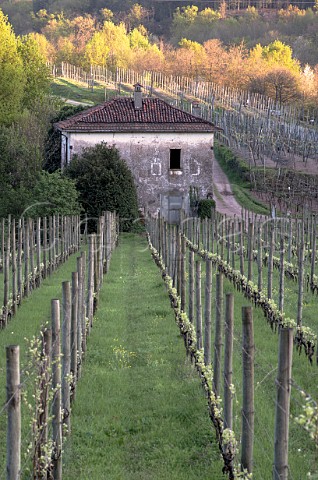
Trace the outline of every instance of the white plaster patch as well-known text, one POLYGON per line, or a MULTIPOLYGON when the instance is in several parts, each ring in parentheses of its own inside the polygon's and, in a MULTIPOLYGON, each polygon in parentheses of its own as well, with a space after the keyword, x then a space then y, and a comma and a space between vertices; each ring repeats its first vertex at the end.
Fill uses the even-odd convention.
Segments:
POLYGON ((190 171, 191 175, 196 176, 200 175, 200 173, 201 171, 199 162, 193 159, 191 159, 190 162, 190 171))
POLYGON ((151 175, 160 176, 161 174, 161 162, 160 164, 159 160, 155 159, 155 161, 151 163, 151 175))

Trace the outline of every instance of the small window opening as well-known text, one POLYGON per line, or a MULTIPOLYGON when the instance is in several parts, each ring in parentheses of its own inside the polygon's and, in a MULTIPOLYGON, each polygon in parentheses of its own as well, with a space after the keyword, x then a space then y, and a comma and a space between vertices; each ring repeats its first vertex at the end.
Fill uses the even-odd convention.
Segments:
POLYGON ((181 168, 181 149, 170 149, 170 169, 175 170, 180 170, 181 168))

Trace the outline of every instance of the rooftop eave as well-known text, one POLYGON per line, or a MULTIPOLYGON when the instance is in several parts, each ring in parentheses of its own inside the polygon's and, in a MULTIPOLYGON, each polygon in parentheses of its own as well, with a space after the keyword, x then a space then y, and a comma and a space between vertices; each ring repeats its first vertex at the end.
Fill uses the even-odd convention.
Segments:
POLYGON ((208 125, 178 124, 170 124, 166 123, 160 125, 156 124, 152 125, 146 124, 141 125, 139 124, 132 124, 108 125, 106 129, 104 124, 100 126, 96 125, 87 125, 64 127, 60 126, 56 126, 58 131, 70 133, 157 133, 176 132, 192 134, 203 133, 208 133, 212 134, 216 131, 223 130, 218 127, 208 125))

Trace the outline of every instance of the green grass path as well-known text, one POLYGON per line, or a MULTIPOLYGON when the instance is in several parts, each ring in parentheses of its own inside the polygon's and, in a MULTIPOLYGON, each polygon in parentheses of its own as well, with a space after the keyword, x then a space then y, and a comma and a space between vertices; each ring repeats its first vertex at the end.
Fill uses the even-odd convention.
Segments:
POLYGON ((159 272, 152 260, 144 239, 137 236, 121 236, 120 246, 113 255, 110 271, 106 277, 100 295, 100 305, 89 341, 82 377, 78 385, 76 401, 72 413, 72 435, 65 444, 63 475, 66 479, 95 480, 143 480, 223 479, 221 462, 215 443, 215 436, 208 417, 206 402, 198 377, 186 356, 183 343, 174 320, 174 316, 159 272))

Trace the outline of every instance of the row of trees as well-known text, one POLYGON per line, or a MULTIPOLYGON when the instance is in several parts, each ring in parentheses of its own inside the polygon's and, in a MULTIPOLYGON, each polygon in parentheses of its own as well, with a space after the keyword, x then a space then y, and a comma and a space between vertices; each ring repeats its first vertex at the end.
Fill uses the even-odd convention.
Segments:
POLYGON ((0 218, 10 213, 17 217, 21 215, 46 216, 58 213, 65 215, 85 212, 90 216, 98 217, 104 210, 120 211, 122 217, 129 218, 122 226, 127 229, 138 215, 136 190, 130 173, 115 149, 109 149, 105 146, 93 149, 85 166, 85 155, 80 162, 74 160, 74 165, 66 172, 62 173, 55 168, 60 154, 60 139, 53 127, 53 123, 75 113, 76 109, 72 107, 62 107, 61 103, 49 95, 49 88, 51 80, 46 61, 35 38, 31 35, 20 37, 15 35, 7 19, 0 10, 0 192, 0 218), (124 181, 125 186, 118 181, 119 176, 124 181), (94 180, 98 170, 98 183, 94 180))
POLYGON ((296 52, 300 52, 302 42, 307 43, 303 51, 311 52, 308 42, 313 44, 314 58, 304 57, 318 64, 317 43, 318 15, 311 10, 301 10, 297 7, 291 7, 277 12, 274 17, 261 16, 254 7, 250 7, 239 17, 227 17, 226 10, 206 8, 200 10, 194 5, 175 9, 171 31, 171 43, 165 42, 147 31, 143 24, 149 24, 150 11, 138 4, 134 4, 125 14, 123 22, 119 13, 115 15, 111 10, 104 8, 95 16, 85 14, 78 16, 66 17, 63 13, 53 14, 43 9, 34 14, 34 32, 27 37, 29 42, 36 42, 42 55, 53 64, 59 64, 63 61, 86 68, 92 65, 105 66, 113 70, 117 67, 130 68, 140 71, 147 70, 156 70, 167 74, 182 75, 215 82, 268 95, 282 102, 298 101, 302 103, 317 100, 318 66, 302 65, 294 55, 291 47, 285 42, 276 39, 281 33, 281 37, 294 44, 296 52), (225 37, 217 33, 222 26, 227 25, 229 36, 225 37), (256 33, 250 41, 251 47, 247 49, 250 28, 256 33), (261 42, 254 44, 260 32, 267 32, 265 36, 260 35, 261 42), (219 38, 225 38, 224 44, 219 38))
MULTIPOLYGON (((135 6, 135 0, 127 0, 123 2, 119 0, 35 0, 31 2, 27 0, 0 0, 0 6, 8 15, 18 34, 27 33, 36 29, 39 25, 36 15, 39 11, 45 9, 51 14, 57 14, 63 12, 72 18, 87 13, 101 20, 101 11, 106 8, 112 10, 119 21, 124 21, 131 29, 131 24, 135 21, 136 15, 131 13, 135 6)), ((262 11, 277 11, 283 8, 286 9, 291 4, 300 8, 316 8, 317 0, 296 1, 282 0, 202 0, 199 4, 202 9, 220 11, 222 19, 228 17, 239 19, 238 26, 244 14, 244 10, 249 7, 253 7, 262 11)), ((142 20, 146 27, 156 35, 163 35, 167 37, 177 9, 189 8, 190 2, 179 0, 164 1, 152 0, 139 0, 138 18, 142 14, 142 20)), ((253 27, 245 32, 239 28, 240 35, 246 37, 254 36, 258 32, 253 27)), ((221 27, 220 34, 228 37, 231 32, 230 24, 225 23, 221 27)), ((210 16, 207 12, 203 25, 207 25, 210 16)), ((266 33, 264 26, 258 34, 266 33)))
POLYGON ((175 46, 183 37, 203 43, 211 38, 216 38, 228 45, 234 41, 238 43, 244 41, 249 48, 254 47, 257 43, 266 44, 278 38, 283 39, 286 43, 290 44, 302 63, 317 64, 317 56, 315 52, 317 24, 317 18, 316 9, 307 8, 306 10, 293 6, 278 10, 258 10, 252 6, 248 6, 235 15, 227 10, 225 2, 221 3, 217 11, 210 8, 200 9, 194 5, 177 9, 173 16, 171 32, 171 41, 175 46))
MULTIPOLYGON (((280 103, 295 101, 301 102, 303 107, 308 102, 317 102, 318 66, 303 66, 293 54, 292 48, 280 40, 273 40, 266 44, 258 43, 250 49, 244 43, 226 45, 218 39, 213 27, 227 21, 232 30, 236 34, 235 26, 242 22, 242 27, 246 33, 252 24, 255 31, 262 31, 258 23, 262 21, 269 32, 269 20, 265 21, 254 8, 250 8, 239 18, 223 18, 225 14, 220 8, 217 12, 208 7, 200 11, 195 6, 179 8, 175 12, 172 24, 172 44, 166 43, 148 32, 141 22, 147 21, 146 9, 135 3, 125 18, 125 22, 120 22, 113 12, 107 9, 102 9, 98 18, 87 14, 70 19, 61 14, 50 14, 45 10, 41 10, 35 15, 38 31, 29 35, 38 45, 43 56, 52 63, 59 64, 63 61, 89 69, 89 65, 100 65, 113 70, 117 67, 130 68, 138 71, 149 70, 207 80, 237 88, 244 89, 270 96, 280 103)), ((310 26, 312 40, 316 45, 316 35, 313 31, 318 31, 318 15, 309 10, 300 10, 295 6, 277 13, 277 24, 285 28, 286 36, 290 25, 299 33, 310 26)), ((272 30, 268 40, 278 35, 278 31, 272 30)))
POLYGON ((59 173, 55 173, 51 178, 42 169, 45 150, 45 144, 50 122, 59 106, 49 96, 50 76, 47 68, 45 59, 39 49, 35 39, 30 35, 19 37, 15 35, 5 16, 0 10, 0 159, 0 216, 4 216, 10 213, 17 216, 27 212, 31 213, 29 207, 33 206, 32 213, 40 215, 49 214, 58 207, 59 213, 65 214, 72 213, 79 213, 78 195, 73 182, 67 181, 63 182, 59 173))

